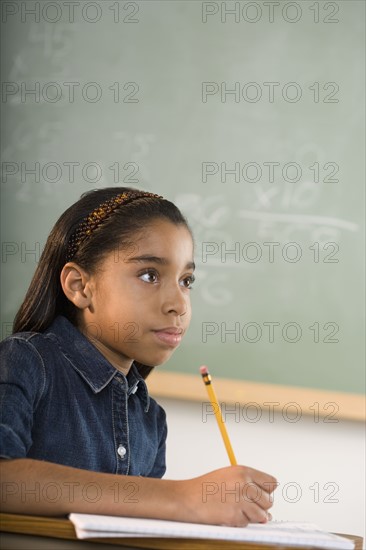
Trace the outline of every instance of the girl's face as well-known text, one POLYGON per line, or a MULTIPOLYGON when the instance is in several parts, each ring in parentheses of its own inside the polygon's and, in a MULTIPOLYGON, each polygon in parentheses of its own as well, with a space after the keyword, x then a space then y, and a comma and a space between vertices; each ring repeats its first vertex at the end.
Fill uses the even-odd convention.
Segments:
POLYGON ((149 366, 159 365, 167 361, 180 342, 189 326, 191 316, 190 287, 194 279, 193 246, 191 235, 184 225, 177 226, 166 220, 157 220, 149 225, 126 250, 121 250, 110 253, 102 262, 94 275, 90 276, 88 281, 90 297, 90 304, 81 313, 79 327, 109 361, 117 368, 126 374, 134 360, 149 366))

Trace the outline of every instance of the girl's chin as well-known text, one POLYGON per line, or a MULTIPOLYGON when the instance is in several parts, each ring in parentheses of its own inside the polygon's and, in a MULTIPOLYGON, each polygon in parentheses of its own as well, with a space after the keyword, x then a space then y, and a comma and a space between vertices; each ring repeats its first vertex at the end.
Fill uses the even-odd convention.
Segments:
POLYGON ((174 352, 174 350, 170 350, 172 351, 165 352, 164 354, 160 353, 161 354, 155 354, 154 356, 150 355, 147 359, 141 358, 135 358, 134 360, 140 363, 150 367, 155 367, 163 364, 168 361, 174 352))

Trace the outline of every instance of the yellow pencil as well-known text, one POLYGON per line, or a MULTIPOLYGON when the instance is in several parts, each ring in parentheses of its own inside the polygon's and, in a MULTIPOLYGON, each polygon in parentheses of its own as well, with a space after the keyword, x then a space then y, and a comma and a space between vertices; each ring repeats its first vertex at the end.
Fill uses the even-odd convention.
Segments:
POLYGON ((212 384, 212 380, 207 367, 205 366, 200 366, 200 371, 209 396, 210 401, 214 411, 216 418, 226 449, 231 465, 236 465, 237 463, 226 428, 226 426, 223 420, 220 407, 218 403, 216 395, 212 384))

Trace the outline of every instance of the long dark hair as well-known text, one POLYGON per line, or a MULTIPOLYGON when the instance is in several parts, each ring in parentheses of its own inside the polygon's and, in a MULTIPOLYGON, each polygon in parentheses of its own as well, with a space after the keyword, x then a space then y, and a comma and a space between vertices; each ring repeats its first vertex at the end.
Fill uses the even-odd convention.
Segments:
MULTIPOLYGON (((122 193, 145 193, 138 189, 122 187, 111 187, 89 191, 83 194, 80 199, 66 210, 60 217, 54 226, 48 238, 36 270, 25 297, 15 317, 12 333, 24 331, 44 332, 58 315, 63 315, 76 326, 77 309, 67 298, 63 292, 60 281, 60 273, 67 260, 67 254, 70 238, 81 222, 98 206, 122 193)), ((175 205, 168 200, 152 197, 142 197, 116 209, 104 222, 99 225, 85 241, 81 243, 72 260, 86 270, 92 273, 107 254, 113 251, 131 245, 134 235, 143 230, 153 221, 163 218, 176 225, 184 225, 192 235, 191 230, 186 219, 175 205)), ((140 373, 145 379, 153 368, 135 362, 140 373)))

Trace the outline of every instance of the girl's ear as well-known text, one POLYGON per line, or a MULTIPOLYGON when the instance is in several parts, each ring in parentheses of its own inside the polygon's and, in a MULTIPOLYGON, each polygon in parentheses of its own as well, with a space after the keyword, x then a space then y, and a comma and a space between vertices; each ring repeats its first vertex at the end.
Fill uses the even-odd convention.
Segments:
POLYGON ((92 291, 90 283, 90 275, 83 269, 74 262, 67 262, 63 268, 60 275, 60 280, 63 291, 67 298, 79 309, 85 309, 91 305, 92 291))

